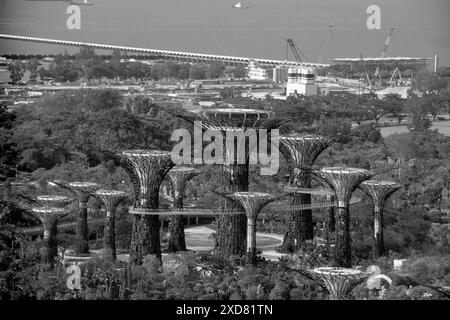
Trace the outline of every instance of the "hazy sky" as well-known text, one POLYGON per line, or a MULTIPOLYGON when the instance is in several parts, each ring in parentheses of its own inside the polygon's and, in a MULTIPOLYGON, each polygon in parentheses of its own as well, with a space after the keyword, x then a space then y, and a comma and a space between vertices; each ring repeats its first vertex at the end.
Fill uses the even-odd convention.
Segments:
MULTIPOLYGON (((388 50, 388 56, 409 56, 432 57, 435 50, 439 48, 441 64, 450 65, 450 0, 252 0, 242 1, 249 9, 242 10, 232 9, 235 0, 90 0, 94 6, 82 6, 81 30, 68 30, 66 24, 68 3, 50 1, 0 0, 0 33, 45 37, 57 39, 94 42, 129 46, 254 57, 285 58, 285 38, 293 38, 311 63, 322 57, 322 63, 333 57, 358 57, 361 53, 365 56, 379 56, 390 28, 395 27, 392 43, 388 50), (381 9, 381 30, 368 30, 366 26, 367 6, 377 4, 381 9), (326 42, 329 24, 335 25, 332 39, 326 42)), ((40 44, 0 41, 0 53, 23 52, 46 52, 63 49, 40 44)))

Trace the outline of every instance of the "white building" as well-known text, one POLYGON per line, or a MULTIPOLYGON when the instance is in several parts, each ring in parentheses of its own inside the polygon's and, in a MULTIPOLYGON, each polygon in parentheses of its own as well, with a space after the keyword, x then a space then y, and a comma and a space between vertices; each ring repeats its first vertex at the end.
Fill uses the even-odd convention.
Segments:
POLYGON ((296 68, 288 68, 288 77, 286 89, 286 96, 295 95, 303 95, 308 96, 313 95, 317 95, 318 91, 316 81, 316 76, 314 68, 308 67, 300 67, 296 68))
POLYGON ((267 69, 260 67, 259 66, 254 60, 250 60, 250 61, 247 68, 248 70, 248 75, 249 79, 254 80, 265 80, 269 78, 269 75, 267 69))
POLYGON ((278 66, 273 69, 273 82, 278 83, 283 83, 287 82, 288 74, 288 67, 284 66, 278 66))

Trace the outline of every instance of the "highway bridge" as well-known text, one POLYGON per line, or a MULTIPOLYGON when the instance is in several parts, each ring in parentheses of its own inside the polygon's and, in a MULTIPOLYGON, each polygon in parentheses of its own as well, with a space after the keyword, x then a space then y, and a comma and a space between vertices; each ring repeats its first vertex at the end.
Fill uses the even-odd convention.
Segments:
POLYGON ((248 65, 249 61, 254 61, 260 65, 265 67, 288 66, 297 66, 326 67, 330 65, 326 64, 321 64, 304 62, 302 63, 295 61, 254 58, 220 55, 196 53, 176 51, 163 50, 142 48, 110 45, 105 44, 89 43, 72 41, 60 40, 41 38, 22 36, 4 34, 0 34, 0 39, 8 40, 34 42, 37 43, 58 45, 74 47, 84 47, 105 50, 115 50, 123 52, 130 52, 138 54, 142 54, 158 56, 163 59, 170 60, 196 63, 209 62, 219 62, 231 65, 248 65))

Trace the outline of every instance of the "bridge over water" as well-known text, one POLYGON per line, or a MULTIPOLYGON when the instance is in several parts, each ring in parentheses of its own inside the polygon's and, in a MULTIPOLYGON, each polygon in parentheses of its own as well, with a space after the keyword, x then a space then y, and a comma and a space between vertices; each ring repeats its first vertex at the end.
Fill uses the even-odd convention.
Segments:
POLYGON ((232 65, 247 65, 251 61, 255 61, 260 65, 268 67, 285 66, 299 66, 326 67, 330 65, 326 64, 310 63, 306 62, 300 63, 296 61, 280 60, 232 56, 209 54, 175 51, 142 48, 121 46, 102 44, 81 42, 62 40, 12 35, 4 34, 0 34, 0 39, 31 42, 47 44, 60 45, 74 47, 84 47, 105 50, 117 50, 123 52, 131 52, 141 54, 152 55, 162 57, 163 59, 188 62, 219 62, 232 65))

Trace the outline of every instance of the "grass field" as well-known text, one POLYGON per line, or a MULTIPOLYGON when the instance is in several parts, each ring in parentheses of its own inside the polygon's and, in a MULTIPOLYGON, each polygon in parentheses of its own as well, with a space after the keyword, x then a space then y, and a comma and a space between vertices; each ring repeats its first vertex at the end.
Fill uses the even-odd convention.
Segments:
MULTIPOLYGON (((381 134, 384 138, 390 135, 395 133, 399 133, 408 132, 407 126, 403 125, 399 125, 401 126, 384 127, 380 128, 381 134)), ((433 130, 437 129, 438 131, 439 132, 445 135, 450 136, 450 121, 437 121, 439 122, 434 122, 431 129, 433 130)))

